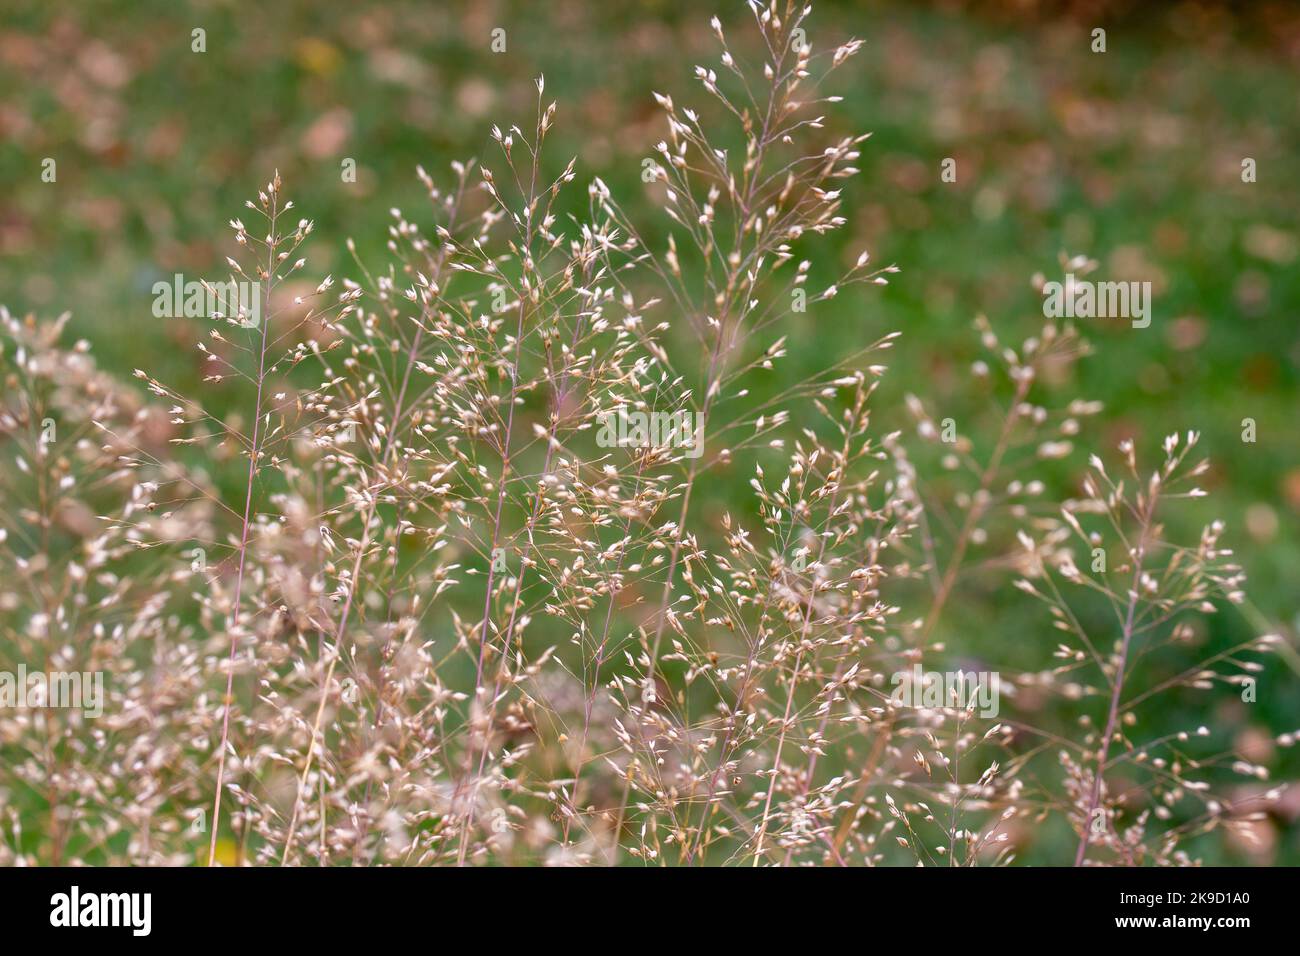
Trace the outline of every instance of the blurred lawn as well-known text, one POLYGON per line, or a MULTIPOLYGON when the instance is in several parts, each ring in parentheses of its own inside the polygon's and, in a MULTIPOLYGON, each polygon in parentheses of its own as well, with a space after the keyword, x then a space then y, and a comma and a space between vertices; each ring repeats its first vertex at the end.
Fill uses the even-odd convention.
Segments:
MULTIPOLYGON (((1150 329, 1095 322, 1086 330, 1097 350, 1069 388, 1109 409, 1081 434, 1079 448, 1109 453, 1122 436, 1153 452, 1165 432, 1198 428, 1214 465, 1208 499, 1175 512, 1170 524, 1187 539, 1212 517, 1223 517, 1249 575, 1260 628, 1277 621, 1294 638, 1300 574, 1300 465, 1296 426, 1300 353, 1300 226, 1295 177, 1300 167, 1300 15, 1286 7, 1260 8, 1249 22, 1203 5, 1169 5, 1136 16, 1077 20, 946 4, 819 4, 811 40, 820 46, 865 37, 831 124, 836 131, 874 131, 845 197, 850 227, 814 255, 814 279, 826 283, 863 248, 903 269, 888 289, 838 297, 802 316, 780 374, 788 384, 892 329, 905 331, 878 400, 880 430, 905 425, 897 401, 910 390, 974 435, 988 428, 990 405, 965 371, 980 353, 969 321, 983 311, 1013 344, 1041 327, 1041 301, 1028 282, 1033 272, 1056 276, 1059 251, 1098 257, 1103 279, 1153 279, 1156 303, 1150 329), (1107 28, 1107 53, 1089 51, 1092 26, 1107 28), (958 182, 939 181, 942 158, 957 159, 958 182), (1257 420, 1258 443, 1240 442, 1242 418, 1257 420), (1257 160, 1258 182, 1241 183, 1242 158, 1257 160)), ((153 319, 151 284, 172 274, 217 275, 229 248, 228 221, 278 167, 301 215, 316 219, 318 234, 307 250, 312 275, 353 273, 342 240, 354 236, 363 261, 382 262, 390 206, 416 216, 428 207, 413 169, 418 162, 441 178, 450 159, 486 154, 490 124, 531 123, 538 72, 560 107, 549 159, 557 170, 576 154, 580 184, 596 174, 646 209, 640 162, 664 133, 650 90, 699 99, 690 67, 716 61, 706 6, 662 3, 361 3, 318 0, 260 5, 123 0, 77 5, 6 1, 0 39, 0 299, 16 312, 74 312, 73 330, 91 341, 102 364, 125 375, 138 366, 194 395, 201 390, 195 323, 153 319), (192 28, 206 28, 207 53, 190 52, 192 28), (57 160, 57 183, 41 183, 42 158, 57 160), (341 182, 342 158, 357 160, 357 183, 341 182), (506 29, 506 53, 490 51, 492 28, 506 29)), ((1018 636, 1048 633, 1036 608, 970 592, 945 626, 962 628, 959 645, 1007 666, 1042 667, 1043 648, 1018 636)), ((1300 700, 1272 690, 1295 678, 1282 661, 1263 675, 1256 719, 1279 733, 1300 727, 1300 700)), ((746 476, 732 475, 707 487, 704 515, 739 506, 746 476)), ((1264 858, 1300 863, 1300 834, 1293 825, 1264 858)), ((1250 633, 1249 621, 1229 614, 1211 623, 1223 642, 1250 633)), ((1081 455, 1057 470, 1059 495, 1071 494, 1081 455)), ((748 38, 740 4, 730 4, 729 36, 748 38)), ((1300 761, 1293 750, 1278 766, 1280 778, 1296 779, 1300 761)), ((1165 715, 1171 728, 1208 716, 1189 709, 1165 715)), ((1224 726, 1242 725, 1241 713, 1223 711, 1224 726)), ((585 203, 585 190, 571 189, 575 212, 585 203)), ((1224 862, 1258 860, 1237 849, 1224 862)))

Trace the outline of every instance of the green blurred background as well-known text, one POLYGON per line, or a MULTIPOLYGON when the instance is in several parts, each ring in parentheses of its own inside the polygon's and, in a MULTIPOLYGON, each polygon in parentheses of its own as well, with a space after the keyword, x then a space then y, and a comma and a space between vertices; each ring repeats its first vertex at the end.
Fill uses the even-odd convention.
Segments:
MULTIPOLYGON (((1217 4, 818 3, 809 40, 822 47, 856 36, 867 42, 830 91, 845 96, 829 122, 835 132, 873 131, 844 204, 850 224, 815 255, 813 289, 829 282, 863 250, 902 269, 887 289, 840 296, 796 318, 782 381, 799 381, 891 329, 904 331, 876 406, 895 409, 909 390, 977 435, 992 422, 988 398, 966 373, 980 351, 970 320, 984 312, 1009 344, 1036 333, 1043 321, 1031 274, 1059 277, 1058 253, 1087 254, 1101 261, 1100 279, 1154 282, 1152 326, 1094 322, 1085 330, 1097 350, 1070 385, 1077 396, 1106 402, 1106 414, 1085 423, 1074 459, 1055 470, 1058 497, 1073 493, 1082 449, 1109 452, 1125 436, 1154 455, 1165 432, 1198 428, 1215 468, 1204 483, 1212 495, 1175 513, 1171 528, 1186 541, 1204 521, 1221 516, 1250 578, 1251 607, 1214 622, 1218 642, 1276 628, 1294 644, 1300 571, 1300 460, 1296 429, 1300 343, 1300 228, 1295 178, 1300 172, 1300 12, 1288 5, 1257 5, 1245 14, 1217 4), (957 159, 957 183, 940 182, 943 158, 957 159), (1256 419, 1258 442, 1241 442, 1241 420, 1256 419), (1105 54, 1091 52, 1092 28, 1107 30, 1105 54), (1256 160, 1257 182, 1242 183, 1241 160, 1256 160)), ((301 214, 317 221, 308 275, 352 274, 343 243, 351 235, 365 261, 382 261, 391 206, 424 218, 428 203, 413 170, 419 162, 445 183, 448 161, 482 154, 495 161, 489 126, 531 123, 539 72, 560 108, 549 157, 556 170, 576 155, 579 183, 600 175, 643 221, 657 222, 639 171, 665 131, 651 89, 685 102, 701 95, 690 68, 717 60, 707 4, 662 2, 434 3, 319 0, 267 4, 142 0, 63 3, 3 1, 0 44, 0 299, 17 313, 74 313, 73 332, 90 340, 102 365, 126 377, 136 366, 222 409, 238 386, 200 387, 199 322, 154 320, 151 285, 176 273, 218 275, 230 245, 227 223, 278 167, 301 214), (206 53, 190 51, 194 28, 206 29, 206 53), (57 161, 57 182, 41 182, 44 158, 57 161), (357 182, 339 176, 343 159, 356 159, 357 182), (506 52, 490 50, 496 27, 506 29, 506 52)), ((968 589, 941 630, 970 654, 1015 667, 1044 667, 1044 648, 1019 635, 1048 634, 1039 608, 968 589)), ((1296 779, 1300 754, 1275 747, 1271 736, 1300 728, 1294 654, 1285 654, 1262 675, 1259 701, 1249 718, 1232 706, 1212 716, 1232 733, 1220 742, 1296 779)), ((1300 863, 1300 789, 1292 785, 1255 849, 1233 841, 1200 848, 1220 863, 1300 863)), ((754 40, 741 3, 717 5, 739 48, 754 40)), ((715 505, 737 508, 746 476, 730 475, 708 488, 715 505)), ((1196 699, 1166 722, 1168 727, 1209 720, 1196 699)), ((903 415, 886 411, 880 428, 905 426, 903 415)), ((570 190, 578 212, 586 191, 570 190)))

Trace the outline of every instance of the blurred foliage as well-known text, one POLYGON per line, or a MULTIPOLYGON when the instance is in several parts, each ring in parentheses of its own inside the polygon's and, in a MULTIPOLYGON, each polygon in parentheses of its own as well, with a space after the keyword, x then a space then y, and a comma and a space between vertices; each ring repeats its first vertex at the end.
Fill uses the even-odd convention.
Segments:
MULTIPOLYGON (((1175 534, 1189 540, 1204 521, 1222 516, 1250 577, 1251 607, 1213 620, 1223 642, 1279 626, 1294 642, 1300 574, 1300 475, 1296 421, 1300 391, 1300 210, 1294 178, 1300 167, 1300 12, 1277 4, 1242 14, 1214 4, 819 4, 812 42, 827 46, 856 35, 868 41, 828 122, 831 132, 873 131, 844 205, 850 228, 813 251, 813 284, 828 282, 863 249, 903 270, 884 291, 839 296, 800 317, 773 390, 804 378, 893 328, 905 333, 876 402, 881 430, 906 426, 900 397, 913 390, 975 437, 987 432, 998 411, 967 371, 980 349, 970 321, 983 312, 1008 342, 1036 333, 1042 309, 1031 275, 1059 276, 1059 252, 1097 257, 1101 279, 1152 279, 1156 300, 1150 329, 1097 321, 1085 330, 1096 348, 1069 390, 1107 405, 1100 432, 1086 426, 1071 460, 1055 465, 1058 498, 1075 492, 1086 450, 1110 451, 1125 436, 1151 452, 1169 430, 1200 429, 1214 468, 1206 484, 1212 495, 1175 513, 1175 534), (957 183, 940 182, 940 162, 957 159, 957 183), (1258 182, 1241 182, 1242 158, 1258 162, 1258 182), (1107 29, 1107 52, 1091 52, 1090 31, 1107 29), (1258 443, 1240 441, 1245 417, 1258 422, 1258 443)), ((413 215, 428 202, 413 172, 417 162, 441 176, 451 159, 493 155, 487 130, 531 119, 539 72, 560 107, 549 160, 557 170, 576 155, 580 182, 598 174, 647 222, 663 225, 638 174, 665 130, 650 90, 698 99, 690 68, 716 58, 706 8, 694 3, 364 3, 318 0, 265 4, 116 0, 84 4, 5 1, 0 46, 0 296, 16 313, 74 311, 72 330, 91 341, 103 366, 125 376, 138 366, 192 394, 200 390, 199 322, 153 319, 151 284, 174 274, 219 275, 230 242, 226 224, 277 168, 300 212, 318 223, 308 250, 311 276, 353 273, 343 239, 353 236, 362 262, 382 261, 391 206, 413 215), (41 182, 43 158, 57 160, 57 182, 41 182), (493 28, 506 29, 507 52, 491 52, 493 28), (206 29, 206 53, 191 52, 193 28, 206 29), (357 182, 342 182, 340 163, 356 160, 357 182)), ((968 589, 942 625, 969 653, 1012 666, 1041 666, 1044 654, 1021 636, 1046 633, 1036 607, 968 589)), ((1293 679, 1293 655, 1263 673, 1252 728, 1241 704, 1212 716, 1225 745, 1275 760, 1280 778, 1295 778, 1300 757, 1273 752, 1271 736, 1300 726, 1300 702, 1274 689, 1293 679)), ((1294 787, 1262 850, 1231 846, 1222 862, 1300 862, 1300 795, 1294 787)), ((744 475, 728 475, 704 488, 706 513, 749 507, 744 475)), ((727 33, 745 43, 744 10, 731 3, 727 33)), ((1207 718, 1186 698, 1187 712, 1166 714, 1170 728, 1207 718)))

